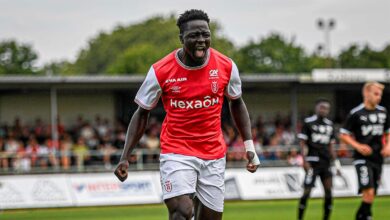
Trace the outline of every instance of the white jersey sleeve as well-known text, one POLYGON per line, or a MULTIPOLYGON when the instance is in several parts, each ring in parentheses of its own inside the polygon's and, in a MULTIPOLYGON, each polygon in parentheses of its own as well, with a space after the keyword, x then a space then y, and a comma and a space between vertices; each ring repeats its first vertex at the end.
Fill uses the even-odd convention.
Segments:
POLYGON ((150 110, 154 108, 157 104, 162 92, 161 88, 157 79, 153 66, 152 66, 147 74, 147 75, 143 83, 139 89, 137 93, 134 101, 141 107, 145 109, 150 110))
POLYGON ((239 72, 237 67, 235 63, 232 60, 232 67, 230 79, 227 87, 225 91, 225 95, 231 99, 236 99, 240 98, 242 94, 241 85, 241 80, 239 76, 239 72))

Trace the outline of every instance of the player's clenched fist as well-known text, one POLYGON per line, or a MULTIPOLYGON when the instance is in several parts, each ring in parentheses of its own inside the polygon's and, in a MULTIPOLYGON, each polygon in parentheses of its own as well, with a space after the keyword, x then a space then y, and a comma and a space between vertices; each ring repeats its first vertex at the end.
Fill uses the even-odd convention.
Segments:
POLYGON ((114 172, 114 173, 121 182, 122 182, 126 180, 128 176, 128 172, 129 164, 127 160, 122 160, 124 161, 120 161, 114 172))
POLYGON ((247 165, 247 170, 252 173, 256 172, 257 169, 259 165, 255 165, 253 162, 254 156, 255 156, 253 152, 249 151, 247 153, 248 162, 247 165))
POLYGON ((362 155, 367 156, 372 154, 372 149, 370 148, 371 147, 365 144, 361 144, 357 149, 362 155))

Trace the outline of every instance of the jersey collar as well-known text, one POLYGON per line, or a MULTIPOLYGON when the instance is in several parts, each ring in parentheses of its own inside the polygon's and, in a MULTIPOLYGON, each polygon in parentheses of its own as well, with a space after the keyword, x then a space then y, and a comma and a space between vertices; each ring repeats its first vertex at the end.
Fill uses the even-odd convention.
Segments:
POLYGON ((177 63, 185 69, 190 70, 196 70, 200 69, 204 67, 209 63, 210 57, 210 49, 207 50, 206 55, 207 56, 206 60, 202 65, 198 66, 191 67, 186 65, 179 59, 178 54, 179 51, 183 49, 181 48, 179 49, 177 49, 175 53, 175 58, 177 63))

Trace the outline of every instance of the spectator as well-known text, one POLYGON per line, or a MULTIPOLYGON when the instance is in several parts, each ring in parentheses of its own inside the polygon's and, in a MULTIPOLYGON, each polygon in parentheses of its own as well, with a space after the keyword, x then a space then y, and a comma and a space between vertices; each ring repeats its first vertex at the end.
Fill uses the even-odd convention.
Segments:
POLYGON ((74 144, 72 149, 74 157, 75 157, 77 169, 80 171, 84 169, 84 165, 89 162, 88 161, 90 157, 89 149, 88 149, 87 145, 86 145, 83 137, 79 137, 76 144, 75 145, 74 144))
POLYGON ((63 137, 60 142, 60 157, 61 165, 64 170, 69 170, 71 163, 70 157, 73 144, 73 142, 71 136, 67 133, 66 132, 63 136, 63 137))
POLYGON ((95 127, 94 127, 97 132, 98 136, 103 137, 108 136, 111 131, 110 126, 109 128, 109 123, 108 119, 101 120, 100 116, 96 116, 95 121, 95 127))
POLYGON ((17 151, 16 158, 14 162, 14 167, 16 171, 23 172, 27 172, 31 170, 31 161, 28 155, 27 155, 23 144, 20 141, 20 145, 17 151))
POLYGON ((5 141, 3 137, 1 135, 0 138, 0 166, 4 171, 8 170, 9 166, 8 163, 8 159, 6 153, 5 141))
POLYGON ((232 155, 231 154, 231 159, 235 161, 240 161, 244 159, 245 157, 245 148, 244 143, 241 136, 237 136, 236 138, 237 139, 233 141, 230 146, 229 149, 230 150, 232 155))
POLYGON ((299 154, 296 148, 291 148, 288 154, 287 159, 288 164, 294 166, 302 166, 303 164, 303 158, 301 154, 299 154))
POLYGON ((290 146, 294 144, 295 142, 295 136, 296 136, 294 132, 292 131, 291 126, 292 125, 286 125, 285 128, 282 133, 281 138, 281 144, 284 145, 290 146))
POLYGON ((7 166, 10 165, 12 165, 13 166, 17 158, 17 154, 21 145, 20 141, 17 140, 14 135, 13 131, 10 131, 8 136, 8 140, 6 140, 5 145, 5 155, 8 159, 7 166))
POLYGON ((148 131, 150 132, 145 133, 145 140, 144 142, 146 150, 147 148, 146 162, 154 162, 158 160, 158 154, 159 154, 158 150, 160 146, 160 141, 158 137, 158 132, 156 129, 152 129, 148 131))
POLYGON ((351 154, 350 150, 349 150, 347 145, 343 143, 340 143, 339 148, 336 150, 337 158, 351 158, 352 155, 351 154))
POLYGON ((50 163, 51 166, 57 169, 58 167, 58 160, 57 155, 59 148, 59 140, 55 141, 51 139, 47 139, 45 143, 48 149, 48 159, 50 163))
POLYGON ((36 139, 32 134, 29 139, 28 144, 26 148, 26 156, 27 154, 30 158, 31 162, 31 166, 36 167, 38 163, 38 157, 39 147, 40 147, 37 140, 36 139))
POLYGON ((116 154, 117 150, 112 144, 110 141, 108 136, 105 136, 102 141, 99 145, 99 147, 98 147, 101 154, 102 156, 103 154, 103 161, 105 169, 109 170, 112 168, 111 161, 111 157, 115 152, 116 154))
POLYGON ((90 124, 91 123, 86 122, 83 127, 82 127, 80 131, 80 135, 84 140, 88 140, 94 138, 96 134, 95 135, 95 130, 93 128, 90 124))
POLYGON ((46 136, 46 130, 44 125, 41 119, 39 118, 38 117, 35 121, 35 126, 34 124, 33 132, 35 136, 36 137, 38 142, 43 142, 46 136))

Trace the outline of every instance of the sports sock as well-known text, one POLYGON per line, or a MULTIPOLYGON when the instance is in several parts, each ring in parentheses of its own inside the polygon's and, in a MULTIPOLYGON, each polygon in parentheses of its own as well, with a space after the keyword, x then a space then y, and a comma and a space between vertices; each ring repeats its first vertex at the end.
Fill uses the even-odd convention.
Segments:
POLYGON ((371 203, 362 202, 359 208, 357 213, 356 214, 356 220, 371 220, 372 215, 371 210, 371 203))
POLYGON ((298 220, 302 220, 303 218, 303 217, 305 210, 307 202, 308 197, 307 196, 303 196, 303 198, 302 196, 299 203, 298 214, 298 220))
POLYGON ((324 206, 324 215, 323 219, 326 220, 328 220, 329 219, 332 208, 332 197, 325 197, 324 206))

